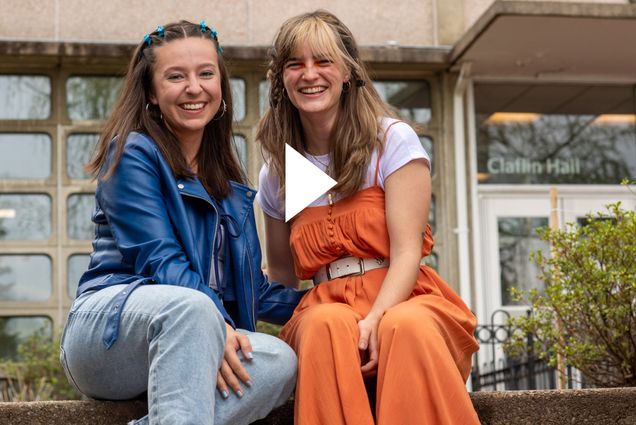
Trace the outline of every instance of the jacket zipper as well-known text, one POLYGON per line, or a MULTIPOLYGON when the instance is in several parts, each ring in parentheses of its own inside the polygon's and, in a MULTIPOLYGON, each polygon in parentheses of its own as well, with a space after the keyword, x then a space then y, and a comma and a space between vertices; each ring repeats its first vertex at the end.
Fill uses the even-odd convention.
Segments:
POLYGON ((256 319, 255 306, 255 302, 254 293, 255 295, 254 286, 253 275, 251 257, 249 250, 248 244, 246 239, 246 246, 245 250, 248 263, 249 272, 250 276, 251 294, 252 301, 251 305, 252 313, 252 325, 256 331, 256 319))
MULTIPOLYGON (((212 269, 212 262, 216 260, 214 260, 214 247, 216 246, 216 242, 218 223, 220 219, 218 211, 215 205, 204 198, 196 195, 185 192, 183 192, 184 195, 193 198, 199 199, 204 201, 210 205, 215 213, 216 222, 214 224, 213 236, 209 258, 211 259, 208 265, 208 274, 206 283, 205 281, 206 286, 210 287, 210 280, 212 269)), ((218 287, 219 283, 220 282, 216 282, 218 287)), ((217 263, 214 267, 218 267, 217 263)))

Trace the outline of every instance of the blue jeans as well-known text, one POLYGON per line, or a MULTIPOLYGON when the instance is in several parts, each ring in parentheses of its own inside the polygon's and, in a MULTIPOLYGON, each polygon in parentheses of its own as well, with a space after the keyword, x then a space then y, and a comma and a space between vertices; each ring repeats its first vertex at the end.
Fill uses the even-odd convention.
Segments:
POLYGON ((134 398, 148 391, 148 415, 134 423, 141 425, 149 424, 232 425, 248 424, 266 416, 273 408, 282 404, 288 399, 294 387, 297 359, 292 349, 279 339, 265 334, 246 332, 253 348, 253 361, 242 361, 251 378, 252 386, 242 388, 244 395, 240 399, 233 393, 225 400, 216 389, 216 378, 223 356, 226 334, 225 322, 212 301, 204 294, 188 288, 166 285, 147 285, 137 288, 130 296, 123 309, 118 339, 110 349, 106 349, 102 339, 107 317, 106 306, 113 296, 124 288, 121 284, 94 292, 83 294, 72 305, 61 342, 61 360, 69 380, 81 393, 95 399, 122 400, 134 398))

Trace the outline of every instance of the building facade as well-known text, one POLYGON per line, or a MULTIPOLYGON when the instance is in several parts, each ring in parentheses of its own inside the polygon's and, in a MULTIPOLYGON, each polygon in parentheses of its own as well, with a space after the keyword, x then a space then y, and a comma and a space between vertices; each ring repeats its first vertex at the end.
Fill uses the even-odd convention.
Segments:
POLYGON ((289 16, 323 7, 337 14, 355 33, 380 94, 414 124, 433 160, 433 203, 429 217, 437 245, 429 261, 457 290, 483 323, 499 308, 514 313, 524 309, 508 296, 510 287, 531 288, 539 285, 529 251, 546 248, 536 236, 535 228, 546 225, 552 209, 557 209, 559 222, 582 221, 586 212, 599 210, 610 201, 622 200, 630 209, 636 205, 636 197, 618 184, 624 178, 636 178, 636 52, 629 41, 636 39, 636 5, 628 1, 596 1, 408 0, 388 4, 380 1, 188 1, 101 2, 73 0, 26 1, 0 0, 4 11, 0 19, 0 340, 0 355, 13 355, 17 341, 42 326, 51 331, 61 328, 91 251, 94 181, 82 170, 120 88, 122 74, 135 45, 158 25, 179 19, 204 20, 218 31, 230 67, 235 105, 235 139, 237 152, 254 185, 263 159, 254 140, 255 126, 267 106, 265 72, 267 49, 277 28, 289 16), (550 188, 556 187, 556 204, 550 204, 550 188))

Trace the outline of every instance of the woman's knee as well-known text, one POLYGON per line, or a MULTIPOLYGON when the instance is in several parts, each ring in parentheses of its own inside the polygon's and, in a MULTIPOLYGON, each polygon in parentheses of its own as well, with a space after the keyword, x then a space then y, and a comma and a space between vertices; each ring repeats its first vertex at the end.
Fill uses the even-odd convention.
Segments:
POLYGON ((283 381, 295 381, 297 366, 297 358, 295 353, 292 348, 279 338, 269 335, 261 333, 250 333, 249 336, 254 352, 254 360, 262 358, 261 366, 272 371, 277 379, 283 381))
POLYGON ((402 303, 393 307, 386 312, 381 321, 378 330, 379 338, 397 334, 409 338, 414 338, 423 336, 423 334, 436 331, 437 327, 434 316, 421 306, 407 303, 402 303))
POLYGON ((328 338, 333 330, 353 332, 357 333, 357 322, 359 318, 353 310, 348 306, 344 304, 334 303, 314 305, 303 312, 302 323, 302 331, 305 335, 309 334, 314 335, 322 335, 328 338))

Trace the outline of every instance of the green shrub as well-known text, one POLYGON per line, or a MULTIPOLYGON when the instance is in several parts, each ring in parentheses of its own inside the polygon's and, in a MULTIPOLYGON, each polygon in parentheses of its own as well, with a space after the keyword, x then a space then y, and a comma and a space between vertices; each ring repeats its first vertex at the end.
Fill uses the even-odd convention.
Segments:
POLYGON ((525 339, 527 333, 534 333, 535 341, 534 351, 552 365, 556 365, 558 355, 563 356, 568 364, 579 369, 589 383, 600 387, 636 386, 636 212, 623 210, 619 203, 607 206, 607 211, 588 217, 587 224, 578 228, 571 224, 564 230, 542 229, 539 233, 542 239, 550 242, 553 248, 552 254, 548 257, 539 252, 533 253, 533 257, 541 269, 540 278, 545 284, 545 292, 541 294, 535 290, 525 294, 516 293, 518 299, 527 296, 532 306, 529 316, 512 319, 510 324, 520 330, 506 347, 509 354, 518 355, 527 349, 525 339))
POLYGON ((18 353, 17 360, 9 359, 0 359, 0 374, 4 379, 4 384, 0 386, 2 390, 2 401, 23 401, 46 400, 78 399, 80 396, 68 382, 59 360, 59 336, 51 339, 43 330, 34 334, 18 345, 18 353))

